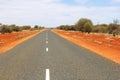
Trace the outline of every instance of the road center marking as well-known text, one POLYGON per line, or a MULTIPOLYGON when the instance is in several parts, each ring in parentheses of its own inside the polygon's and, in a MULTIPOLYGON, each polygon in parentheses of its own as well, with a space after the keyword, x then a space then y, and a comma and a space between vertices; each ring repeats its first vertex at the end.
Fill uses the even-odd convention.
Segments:
POLYGON ((48 48, 46 48, 46 52, 48 52, 48 48))
POLYGON ((46 41, 46 44, 48 44, 48 41, 46 41))
POLYGON ((48 33, 46 33, 46 40, 48 40, 48 33))
POLYGON ((46 80, 50 80, 50 73, 49 69, 46 69, 46 80))

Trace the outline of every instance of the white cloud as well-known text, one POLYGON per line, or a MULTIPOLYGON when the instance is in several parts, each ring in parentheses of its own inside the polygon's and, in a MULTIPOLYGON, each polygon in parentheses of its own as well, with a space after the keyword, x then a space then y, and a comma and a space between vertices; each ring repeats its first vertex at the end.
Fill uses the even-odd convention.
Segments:
POLYGON ((28 24, 33 25, 37 24, 42 25, 55 27, 62 24, 73 24, 77 22, 77 20, 83 17, 90 18, 92 19, 94 23, 101 22, 99 23, 109 22, 113 20, 115 18, 120 19, 120 7, 93 7, 77 6, 73 6, 67 5, 60 3, 60 0, 40 0, 42 1, 37 0, 33 1, 34 0, 25 0, 27 1, 22 0, 20 1, 12 0, 12 2, 6 3, 8 5, 0 5, 0 11, 1 9, 0 16, 0 21, 1 23, 10 24, 14 23, 20 25, 28 24))

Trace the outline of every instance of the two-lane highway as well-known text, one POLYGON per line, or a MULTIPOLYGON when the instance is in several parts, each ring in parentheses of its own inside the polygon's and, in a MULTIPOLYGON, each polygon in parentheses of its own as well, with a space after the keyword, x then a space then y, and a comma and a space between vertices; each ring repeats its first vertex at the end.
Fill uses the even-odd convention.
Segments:
POLYGON ((54 33, 49 30, 47 30, 30 39, 17 46, 4 54, 0 55, 0 80, 120 80, 120 65, 115 63, 96 54, 84 48, 78 46, 73 43, 66 40, 60 37, 54 33))

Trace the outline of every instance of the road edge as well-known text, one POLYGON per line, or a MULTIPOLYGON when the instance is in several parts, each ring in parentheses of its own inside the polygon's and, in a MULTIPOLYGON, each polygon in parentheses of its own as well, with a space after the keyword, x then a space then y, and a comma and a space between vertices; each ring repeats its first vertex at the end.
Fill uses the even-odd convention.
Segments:
POLYGON ((41 33, 46 30, 48 29, 43 29, 34 34, 28 36, 19 40, 17 40, 13 42, 8 45, 6 46, 8 47, 3 47, 1 50, 0 54, 3 54, 8 51, 12 49, 18 45, 24 42, 25 41, 26 41, 35 36, 41 33))
POLYGON ((84 45, 78 44, 77 42, 79 41, 73 38, 68 37, 58 33, 59 32, 57 32, 53 30, 51 30, 52 32, 65 39, 77 45, 82 47, 95 53, 100 56, 101 56, 105 58, 118 64, 120 64, 120 61, 116 60, 117 59, 112 59, 112 58, 106 55, 106 56, 101 55, 104 54, 104 53, 97 51, 88 47, 84 45))

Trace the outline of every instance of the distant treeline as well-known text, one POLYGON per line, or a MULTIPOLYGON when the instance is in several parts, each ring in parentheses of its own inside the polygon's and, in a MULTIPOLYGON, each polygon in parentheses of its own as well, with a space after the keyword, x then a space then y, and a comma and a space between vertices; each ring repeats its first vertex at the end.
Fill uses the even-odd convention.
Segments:
POLYGON ((8 25, 0 24, 0 33, 4 34, 5 33, 17 32, 25 30, 36 30, 44 28, 45 27, 43 27, 36 25, 35 25, 33 29, 32 27, 28 25, 22 26, 16 26, 15 24, 11 25, 8 25))
POLYGON ((57 27, 57 29, 66 30, 73 30, 77 31, 90 33, 91 32, 100 33, 104 33, 113 34, 113 36, 118 35, 120 34, 120 24, 117 24, 120 22, 116 19, 117 20, 113 20, 113 23, 107 24, 101 24, 93 25, 93 23, 90 19, 84 18, 82 18, 79 20, 78 21, 75 25, 61 25, 57 27))

